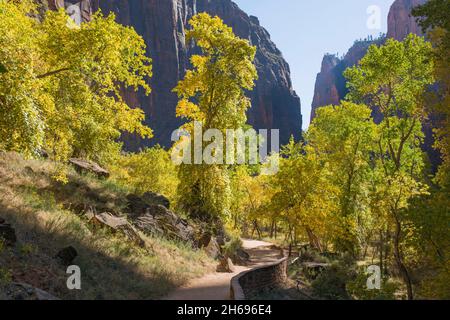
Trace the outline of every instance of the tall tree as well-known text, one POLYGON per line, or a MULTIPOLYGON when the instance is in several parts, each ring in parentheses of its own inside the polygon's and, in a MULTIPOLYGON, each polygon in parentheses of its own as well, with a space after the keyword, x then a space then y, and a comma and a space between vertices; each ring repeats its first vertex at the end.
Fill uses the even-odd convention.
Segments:
POLYGON ((358 250, 358 242, 359 232, 358 223, 362 224, 364 220, 364 209, 367 205, 365 185, 370 171, 370 156, 373 149, 373 143, 375 131, 375 125, 371 118, 371 110, 364 105, 358 105, 343 101, 341 106, 332 106, 320 108, 317 112, 318 116, 313 122, 307 134, 307 140, 314 152, 318 154, 321 160, 326 162, 329 174, 328 181, 335 187, 338 204, 337 219, 340 231, 335 235, 335 249, 348 252, 356 257, 358 250))
MULTIPOLYGON (((204 131, 211 129, 218 129, 223 135, 227 129, 235 129, 242 128, 246 122, 246 112, 250 105, 250 100, 245 95, 246 90, 251 90, 254 86, 254 81, 258 76, 253 62, 256 52, 256 48, 250 45, 248 40, 241 39, 235 35, 230 27, 226 26, 220 18, 212 17, 204 12, 193 17, 190 21, 191 28, 187 33, 187 41, 194 41, 202 53, 191 57, 193 69, 187 71, 185 77, 174 90, 180 98, 177 108, 177 116, 188 120, 187 124, 182 127, 189 132, 193 138, 202 139, 202 137, 194 137, 194 123, 201 124, 204 131)), ((208 220, 213 217, 222 217, 228 214, 230 202, 229 176, 226 165, 220 159, 211 163, 183 164, 180 169, 180 193, 182 197, 181 206, 194 217, 208 220)), ((223 141, 214 140, 218 147, 211 149, 211 154, 223 153, 223 141)), ((204 148, 203 142, 194 141, 194 146, 197 142, 204 148)))
POLYGON ((424 32, 427 32, 430 39, 433 44, 433 56, 435 63, 435 75, 438 85, 433 98, 427 101, 432 112, 438 113, 439 122, 438 126, 435 130, 436 136, 436 146, 442 154, 443 163, 439 170, 437 178, 440 185, 450 189, 450 104, 450 14, 450 0, 431 0, 422 5, 414 8, 412 13, 416 17, 424 32))
POLYGON ((425 116, 423 102, 424 93, 428 86, 434 82, 433 65, 431 58, 431 45, 422 38, 411 34, 402 42, 390 39, 382 46, 371 46, 359 65, 345 70, 345 75, 348 80, 349 95, 348 99, 358 102, 367 102, 372 109, 379 108, 385 118, 378 127, 378 151, 377 158, 379 166, 386 182, 385 197, 386 206, 394 228, 394 255, 397 266, 406 286, 409 300, 414 298, 411 277, 404 260, 401 244, 404 234, 402 219, 402 210, 408 207, 410 199, 424 192, 426 188, 421 181, 421 170, 423 166, 423 155, 420 148, 420 143, 423 138, 423 134, 421 130, 421 122, 425 116))

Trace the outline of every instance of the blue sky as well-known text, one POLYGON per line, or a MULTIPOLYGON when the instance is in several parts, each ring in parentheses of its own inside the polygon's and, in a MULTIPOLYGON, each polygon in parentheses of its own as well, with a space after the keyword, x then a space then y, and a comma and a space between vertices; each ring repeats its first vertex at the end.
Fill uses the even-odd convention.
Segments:
POLYGON ((309 124, 311 104, 314 92, 314 87, 316 76, 320 69, 322 58, 325 53, 334 53, 345 54, 356 39, 363 38, 369 35, 377 35, 381 32, 385 33, 387 29, 387 16, 393 0, 341 0, 337 1, 329 0, 234 0, 245 12, 258 17, 262 26, 268 30, 272 39, 283 53, 283 55, 290 65, 294 88, 302 100, 303 128, 307 128, 309 124), (381 15, 381 29, 369 29, 367 25, 370 16, 367 12, 368 8, 374 5, 379 7, 381 15))

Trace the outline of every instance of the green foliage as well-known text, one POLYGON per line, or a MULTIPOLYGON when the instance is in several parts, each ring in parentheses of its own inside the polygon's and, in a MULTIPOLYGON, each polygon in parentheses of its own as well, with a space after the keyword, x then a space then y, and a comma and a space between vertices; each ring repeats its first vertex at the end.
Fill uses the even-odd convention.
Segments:
POLYGON ((356 101, 366 101, 372 109, 379 109, 383 116, 383 120, 377 127, 377 143, 378 149, 375 158, 375 181, 384 182, 375 187, 375 192, 383 196, 377 197, 376 206, 381 216, 385 218, 394 235, 394 255, 396 263, 406 286, 409 300, 414 296, 410 273, 406 265, 401 244, 405 231, 403 211, 408 208, 411 199, 426 193, 427 187, 423 181, 422 171, 424 164, 423 160, 424 156, 420 148, 423 137, 421 123, 426 115, 424 105, 424 95, 427 87, 434 82, 432 54, 432 45, 416 35, 411 34, 402 42, 390 39, 382 46, 371 46, 366 55, 357 66, 347 69, 344 74, 348 80, 349 93, 347 98, 356 101))
POLYGON ((398 284, 391 280, 384 277, 381 282, 381 289, 367 289, 367 280, 369 276, 362 268, 358 273, 355 279, 348 281, 346 287, 348 292, 354 299, 361 300, 395 300, 395 294, 398 289, 398 284))
POLYGON ((0 267, 0 286, 4 286, 9 284, 12 280, 12 275, 10 271, 11 270, 5 269, 7 268, 0 267))
POLYGON ((424 32, 428 32, 428 36, 433 44, 433 55, 435 63, 435 67, 434 71, 438 84, 437 88, 429 96, 427 102, 428 107, 431 113, 438 115, 437 125, 435 129, 435 134, 436 140, 435 147, 440 151, 443 162, 436 177, 436 182, 442 187, 448 189, 450 186, 450 126, 449 122, 450 118, 450 79, 448 75, 450 74, 450 17, 448 13, 450 9, 450 0, 430 0, 424 4, 415 8, 412 13, 419 22, 424 32))
POLYGON ((229 241, 224 245, 223 250, 224 255, 231 258, 235 257, 238 251, 238 250, 242 249, 243 243, 239 236, 233 236, 230 241, 229 241))
MULTIPOLYGON (((250 45, 248 40, 237 38, 230 27, 226 26, 220 18, 212 17, 204 12, 193 17, 190 22, 191 29, 187 31, 187 41, 194 41, 201 51, 201 55, 195 55, 191 57, 193 69, 187 71, 185 77, 174 90, 180 98, 177 108, 177 115, 190 121, 182 127, 194 137, 193 133, 194 121, 201 123, 205 131, 212 128, 220 130, 224 133, 226 129, 235 129, 243 127, 246 121, 246 112, 250 105, 250 100, 245 95, 246 91, 253 88, 257 73, 253 61, 257 49, 250 45)), ((179 194, 182 201, 179 206, 196 218, 207 219, 211 217, 226 217, 229 213, 231 192, 230 187, 230 179, 227 167, 219 164, 206 165, 202 164, 188 165, 184 164, 180 168, 180 185, 179 194)))
POLYGON ((309 144, 305 146, 297 144, 291 139, 290 143, 283 148, 279 172, 271 178, 271 183, 273 191, 272 205, 288 228, 288 236, 290 243, 296 242, 295 235, 301 232, 305 233, 309 241, 315 249, 322 250, 318 235, 321 237, 326 235, 330 224, 334 223, 333 219, 329 213, 334 209, 330 208, 333 204, 328 196, 330 195, 330 185, 326 180, 325 168, 322 162, 309 144))
POLYGON ((72 156, 80 156, 105 161, 110 154, 119 152, 120 146, 116 141, 123 132, 132 132, 145 137, 151 137, 151 130, 143 124, 144 114, 142 110, 127 106, 119 94, 126 88, 142 88, 147 94, 151 91, 145 80, 151 76, 151 61, 145 56, 146 48, 143 40, 133 29, 116 24, 114 15, 105 17, 100 13, 95 14, 91 22, 76 26, 63 11, 47 13, 43 23, 28 14, 31 9, 23 4, 27 2, 2 1, 0 5, 0 43, 0 63, 6 67, 8 72, 0 74, 0 140, 5 149, 18 151, 28 155, 34 155, 41 149, 46 149, 52 157, 58 160, 64 160, 72 156))
POLYGON ((179 183, 178 178, 178 169, 172 162, 169 152, 158 146, 146 149, 141 152, 126 154, 119 157, 115 164, 110 166, 112 177, 118 184, 132 190, 139 195, 149 191, 162 194, 174 201, 176 198, 176 191, 179 183))
POLYGON ((333 264, 319 275, 312 283, 313 292, 315 296, 331 300, 346 300, 351 299, 346 289, 346 284, 350 277, 349 273, 347 269, 337 264, 333 264))
POLYGON ((374 140, 376 127, 371 118, 371 111, 366 105, 358 105, 343 101, 341 106, 332 106, 320 108, 317 116, 307 133, 307 140, 319 159, 326 162, 327 171, 326 175, 327 183, 332 185, 337 201, 335 214, 337 223, 337 232, 334 240, 335 249, 353 253, 357 252, 359 227, 363 227, 367 222, 367 218, 364 214, 367 209, 367 184, 372 170, 370 157, 374 150, 374 140))
POLYGON ((438 28, 442 28, 450 30, 450 18, 448 14, 450 11, 450 0, 428 0, 425 4, 415 7, 412 11, 412 15, 415 16, 420 25, 425 32, 430 29, 438 28))

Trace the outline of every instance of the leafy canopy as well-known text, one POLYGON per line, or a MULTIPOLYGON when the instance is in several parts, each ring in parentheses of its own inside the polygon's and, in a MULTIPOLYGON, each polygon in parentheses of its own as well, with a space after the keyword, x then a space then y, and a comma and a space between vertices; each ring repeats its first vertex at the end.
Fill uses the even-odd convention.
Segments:
MULTIPOLYGON (((202 54, 191 56, 192 70, 187 71, 185 77, 174 90, 178 95, 180 99, 176 110, 177 116, 189 121, 182 127, 193 135, 194 121, 202 124, 204 130, 213 128, 220 130, 224 133, 226 129, 238 129, 246 124, 246 112, 250 105, 250 100, 245 95, 246 90, 251 90, 257 77, 256 67, 253 62, 257 48, 250 45, 248 41, 241 39, 235 35, 230 27, 226 26, 220 18, 212 17, 205 13, 200 13, 192 18, 189 23, 191 27, 187 32, 187 41, 194 41, 202 54)), ((195 217, 202 218, 225 216, 229 215, 230 199, 230 179, 227 166, 218 164, 182 165, 180 169, 180 194, 183 194, 183 202, 179 205, 195 217)))
POLYGON ((64 160, 71 156, 81 156, 100 160, 120 148, 120 144, 116 142, 123 132, 133 132, 144 137, 151 137, 151 130, 143 124, 144 114, 142 110, 128 106, 120 96, 125 88, 142 89, 148 94, 150 89, 146 81, 151 75, 151 60, 145 56, 146 48, 144 41, 132 28, 122 26, 116 23, 114 15, 104 17, 101 12, 96 13, 90 23, 84 23, 78 26, 62 11, 56 12, 48 12, 42 22, 32 17, 29 13, 32 7, 21 5, 28 2, 1 1, 0 6, 0 43, 0 62, 8 71, 0 74, 0 137, 4 148, 32 155, 41 149, 45 149, 56 159, 64 160))

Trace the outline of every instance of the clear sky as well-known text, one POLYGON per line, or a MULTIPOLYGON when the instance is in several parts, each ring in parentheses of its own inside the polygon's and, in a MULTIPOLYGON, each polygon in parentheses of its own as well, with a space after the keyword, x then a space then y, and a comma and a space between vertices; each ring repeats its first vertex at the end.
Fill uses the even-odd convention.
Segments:
POLYGON ((247 13, 258 17, 262 26, 268 30, 272 39, 276 44, 289 64, 294 87, 302 101, 303 129, 307 128, 309 124, 310 114, 316 76, 320 69, 322 58, 325 53, 334 53, 345 54, 355 40, 371 35, 376 36, 381 32, 386 34, 387 28, 387 17, 390 7, 394 0, 341 0, 337 1, 329 0, 233 0, 247 13), (368 14, 368 9, 372 6, 377 6, 380 10, 381 23, 379 30, 376 24, 371 24, 372 28, 368 28, 368 21, 373 21, 373 11, 368 14))

